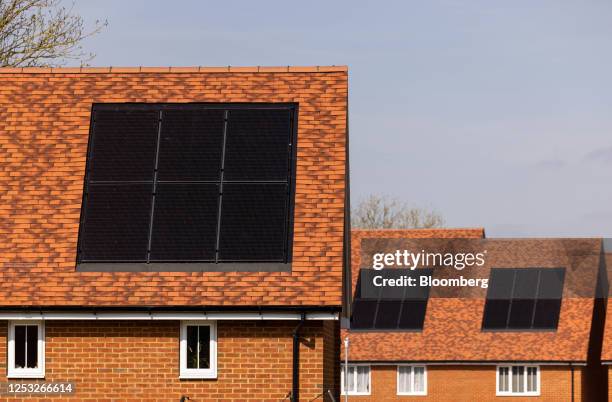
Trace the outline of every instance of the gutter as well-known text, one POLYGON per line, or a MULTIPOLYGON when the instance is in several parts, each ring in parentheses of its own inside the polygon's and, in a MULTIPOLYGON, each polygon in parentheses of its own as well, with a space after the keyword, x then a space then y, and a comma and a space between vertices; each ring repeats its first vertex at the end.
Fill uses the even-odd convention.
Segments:
POLYGON ((292 383, 291 402, 299 402, 299 363, 300 365, 299 356, 299 349, 300 343, 299 332, 304 323, 306 319, 305 314, 302 314, 300 321, 295 328, 293 332, 293 362, 292 383))
POLYGON ((208 312, 204 311, 198 312, 181 311, 173 312, 131 311, 108 312, 92 310, 88 312, 34 311, 12 312, 0 312, 0 320, 43 320, 47 321, 54 320, 296 320, 337 320, 339 315, 337 312, 303 312, 299 313, 267 312, 208 312))
POLYGON ((432 366, 447 366, 451 365, 474 366, 489 366, 505 364, 526 364, 544 366, 571 366, 575 367, 588 365, 586 361, 550 361, 528 360, 498 360, 494 361, 478 360, 471 361, 461 360, 446 360, 442 361, 420 360, 350 360, 349 363, 358 364, 367 364, 372 366, 376 366, 410 364, 422 364, 432 366))

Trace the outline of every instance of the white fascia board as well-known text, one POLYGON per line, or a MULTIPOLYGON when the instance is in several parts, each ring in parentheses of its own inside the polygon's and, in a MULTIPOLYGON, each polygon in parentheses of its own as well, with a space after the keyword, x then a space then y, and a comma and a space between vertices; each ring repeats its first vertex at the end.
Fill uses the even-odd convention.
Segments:
MULTIPOLYGON (((302 316, 298 313, 261 313, 255 312, 251 313, 247 312, 213 312, 209 313, 203 312, 118 312, 114 313, 108 312, 50 312, 28 313, 0 313, 0 320, 295 320, 300 320, 302 316)), ((318 313, 307 313, 304 317, 308 320, 338 320, 338 313, 318 313)))

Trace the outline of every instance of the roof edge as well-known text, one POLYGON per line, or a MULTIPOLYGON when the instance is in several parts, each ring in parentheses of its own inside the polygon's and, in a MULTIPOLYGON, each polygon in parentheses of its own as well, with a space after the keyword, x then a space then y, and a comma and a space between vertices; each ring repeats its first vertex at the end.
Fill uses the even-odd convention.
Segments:
POLYGON ((448 366, 457 365, 467 365, 465 366, 476 365, 480 366, 501 365, 505 364, 512 365, 526 364, 547 365, 569 365, 578 365, 583 366, 587 364, 587 360, 503 360, 372 360, 353 360, 349 359, 349 364, 381 366, 388 365, 418 364, 448 366))
POLYGON ((81 73, 85 74, 98 73, 208 73, 316 73, 341 72, 348 72, 348 66, 344 65, 333 66, 229 66, 217 67, 195 66, 186 66, 148 67, 144 66, 132 67, 48 67, 0 67, 0 74, 77 74, 81 73))

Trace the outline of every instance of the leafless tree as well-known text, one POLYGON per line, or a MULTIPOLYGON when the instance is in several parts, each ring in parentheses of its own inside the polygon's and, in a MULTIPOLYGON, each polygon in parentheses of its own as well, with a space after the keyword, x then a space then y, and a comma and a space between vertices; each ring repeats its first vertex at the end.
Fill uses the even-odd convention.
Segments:
POLYGON ((412 207, 406 203, 387 196, 370 195, 357 204, 351 213, 351 223, 353 228, 372 229, 378 229, 395 228, 399 229, 416 228, 428 228, 439 227, 444 224, 444 220, 442 216, 434 211, 416 207, 412 207))
POLYGON ((82 40, 97 33, 107 25, 106 21, 97 21, 91 31, 85 30, 83 18, 73 12, 73 6, 67 8, 63 6, 61 0, 0 0, 0 67, 24 67, 45 66, 50 67, 63 65, 70 60, 78 60, 82 66, 92 59, 95 55, 84 52, 80 44, 82 40))

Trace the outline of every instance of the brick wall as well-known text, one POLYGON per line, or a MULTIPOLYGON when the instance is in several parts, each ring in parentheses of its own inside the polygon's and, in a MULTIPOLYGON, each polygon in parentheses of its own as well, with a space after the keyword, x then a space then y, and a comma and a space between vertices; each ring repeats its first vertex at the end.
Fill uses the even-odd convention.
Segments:
MULTIPOLYGON (((326 394, 328 389, 332 391, 333 397, 338 401, 340 389, 340 334, 340 323, 337 321, 326 321, 324 324, 324 387, 326 394)), ((330 399, 328 393, 325 397, 330 399)))
MULTIPOLYGON (((46 382, 70 381, 76 383, 76 392, 72 397, 62 399, 73 401, 94 401, 111 400, 124 401, 178 401, 181 395, 190 396, 190 402, 213 401, 284 401, 292 387, 292 332, 297 322, 267 321, 218 321, 218 378, 213 380, 179 380, 179 321, 108 321, 47 321, 45 325, 46 335, 46 382)), ((302 401, 323 401, 324 386, 331 381, 327 378, 333 370, 328 367, 333 351, 326 350, 333 341, 325 337, 337 337, 337 331, 333 330, 334 323, 308 322, 301 331, 302 339, 300 350, 300 393, 302 401)), ((0 321, 0 381, 6 382, 6 349, 7 321, 0 321)), ((39 398, 46 401, 58 401, 62 398, 39 398)), ((27 398, 34 401, 38 398, 27 398)))
MULTIPOLYGON (((571 372, 568 366, 541 366, 541 395, 537 397, 496 397, 496 372, 494 366, 427 366, 428 396, 396 396, 397 385, 396 381, 397 375, 396 366, 372 366, 371 378, 372 392, 370 396, 350 396, 348 400, 356 402, 377 402, 408 401, 412 402, 427 401, 443 402, 506 401, 518 402, 541 401, 555 402, 562 401, 570 401, 571 391, 571 372)), ((588 401, 582 394, 581 384, 582 368, 576 368, 574 374, 575 402, 588 401)))

